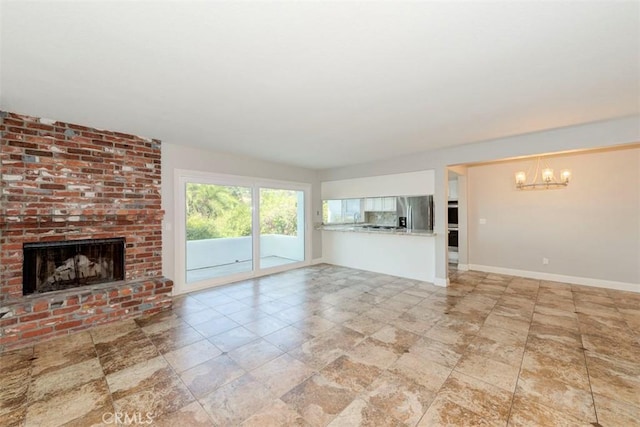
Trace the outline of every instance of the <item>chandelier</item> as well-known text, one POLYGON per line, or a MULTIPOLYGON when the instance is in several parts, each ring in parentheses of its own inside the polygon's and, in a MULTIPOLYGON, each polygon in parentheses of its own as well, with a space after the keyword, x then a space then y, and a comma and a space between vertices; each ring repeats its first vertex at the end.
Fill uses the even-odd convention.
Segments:
POLYGON ((552 169, 545 163, 540 175, 540 180, 537 179, 540 171, 540 166, 541 160, 538 156, 536 164, 535 173, 531 181, 527 184, 527 173, 520 171, 516 172, 515 177, 516 188, 520 190, 535 189, 552 189, 566 187, 570 181, 571 175, 570 170, 566 169, 561 170, 559 180, 557 180, 552 169))

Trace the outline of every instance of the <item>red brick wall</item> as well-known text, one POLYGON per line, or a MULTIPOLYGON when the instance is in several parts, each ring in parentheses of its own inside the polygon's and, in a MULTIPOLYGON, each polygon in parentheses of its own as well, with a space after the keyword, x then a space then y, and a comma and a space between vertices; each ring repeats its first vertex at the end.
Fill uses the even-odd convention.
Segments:
POLYGON ((0 164, 1 168, 0 185, 2 190, 0 209, 0 301, 22 297, 22 245, 26 242, 51 241, 117 237, 126 237, 125 279, 132 280, 161 276, 161 232, 163 212, 161 208, 161 166, 160 142, 135 136, 9 113, 0 113, 0 164))
POLYGON ((0 111, 0 351, 20 347, 44 339, 120 319, 158 311, 171 306, 172 281, 162 277, 161 264, 162 243, 161 176, 160 141, 129 135, 0 111), (124 237, 126 241, 125 267, 126 279, 122 281, 22 297, 22 247, 25 242, 57 241, 113 237, 124 237))

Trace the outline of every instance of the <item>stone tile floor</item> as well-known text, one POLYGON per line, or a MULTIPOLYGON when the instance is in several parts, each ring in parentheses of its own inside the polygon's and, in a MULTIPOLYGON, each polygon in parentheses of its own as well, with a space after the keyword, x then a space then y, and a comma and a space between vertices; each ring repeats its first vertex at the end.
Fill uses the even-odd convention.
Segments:
POLYGON ((320 265, 207 290, 175 298, 173 310, 153 316, 120 322, 0 355, 0 425, 55 426, 123 425, 192 426, 405 426, 468 425, 479 426, 640 425, 640 294, 474 272, 453 272, 449 288, 374 273, 326 265, 320 265))

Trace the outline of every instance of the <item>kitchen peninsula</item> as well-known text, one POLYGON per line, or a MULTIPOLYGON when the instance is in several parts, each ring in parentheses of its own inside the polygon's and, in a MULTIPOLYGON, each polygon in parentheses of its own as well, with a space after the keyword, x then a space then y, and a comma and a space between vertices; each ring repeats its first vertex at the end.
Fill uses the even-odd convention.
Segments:
POLYGON ((322 244, 323 262, 433 283, 435 279, 435 235, 433 231, 433 210, 431 204, 426 212, 413 204, 413 212, 407 208, 409 198, 416 202, 425 197, 432 203, 429 195, 433 193, 433 171, 423 171, 413 173, 338 181, 324 182, 322 186, 323 208, 323 224, 317 227, 322 230, 322 244))
POLYGON ((435 242, 433 232, 419 231, 379 231, 358 229, 350 230, 346 227, 323 227, 322 237, 324 261, 331 264, 339 265, 403 277, 410 279, 433 282, 435 277, 435 242))

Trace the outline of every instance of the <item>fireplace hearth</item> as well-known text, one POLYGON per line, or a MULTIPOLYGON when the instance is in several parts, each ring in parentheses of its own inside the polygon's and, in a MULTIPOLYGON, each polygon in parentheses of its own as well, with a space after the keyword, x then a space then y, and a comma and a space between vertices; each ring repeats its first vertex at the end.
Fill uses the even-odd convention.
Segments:
POLYGON ((74 241, 70 241, 35 243, 25 243, 23 250, 24 259, 23 264, 23 295, 29 295, 35 293, 42 293, 102 283, 124 280, 125 238, 113 238, 111 239, 90 239, 74 241))

